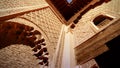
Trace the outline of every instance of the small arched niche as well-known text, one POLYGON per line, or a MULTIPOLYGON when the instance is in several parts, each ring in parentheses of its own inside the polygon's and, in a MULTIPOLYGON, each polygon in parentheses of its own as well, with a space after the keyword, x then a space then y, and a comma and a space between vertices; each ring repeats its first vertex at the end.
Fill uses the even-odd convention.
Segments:
POLYGON ((98 27, 99 28, 101 28, 106 25, 110 23, 113 19, 113 18, 103 15, 100 15, 96 17, 96 19, 95 17, 93 21, 94 25, 98 27))

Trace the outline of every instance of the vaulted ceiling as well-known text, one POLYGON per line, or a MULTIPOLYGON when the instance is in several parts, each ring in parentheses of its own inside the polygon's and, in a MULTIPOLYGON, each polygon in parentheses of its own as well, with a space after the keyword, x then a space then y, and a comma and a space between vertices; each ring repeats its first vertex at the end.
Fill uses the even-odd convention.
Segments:
POLYGON ((84 14, 92 8, 96 7, 96 6, 100 5, 104 2, 107 2, 111 0, 72 0, 72 2, 70 3, 66 1, 68 0, 50 0, 50 1, 53 5, 59 12, 64 18, 67 22, 72 16, 73 16, 80 11, 84 9, 82 8, 84 8, 89 4, 92 2, 96 2, 95 1, 97 2, 93 4, 88 7, 83 11, 80 13, 78 18, 80 19, 83 14, 84 14))

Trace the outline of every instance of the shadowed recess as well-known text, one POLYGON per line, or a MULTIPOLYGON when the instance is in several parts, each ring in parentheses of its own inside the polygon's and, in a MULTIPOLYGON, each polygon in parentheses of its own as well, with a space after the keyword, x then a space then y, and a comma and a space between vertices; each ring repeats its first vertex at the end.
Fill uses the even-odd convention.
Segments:
POLYGON ((120 68, 120 62, 119 64, 120 58, 120 52, 119 54, 120 50, 120 35, 115 38, 107 42, 106 45, 107 45, 109 49, 110 50, 96 57, 95 59, 98 64, 100 68, 120 68))

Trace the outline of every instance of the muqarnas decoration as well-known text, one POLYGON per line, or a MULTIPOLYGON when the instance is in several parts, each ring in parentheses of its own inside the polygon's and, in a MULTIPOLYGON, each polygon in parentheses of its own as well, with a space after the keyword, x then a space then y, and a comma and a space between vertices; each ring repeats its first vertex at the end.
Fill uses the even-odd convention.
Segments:
POLYGON ((41 33, 37 30, 36 31, 33 27, 26 25, 15 22, 0 22, 0 49, 1 49, 8 46, 15 44, 21 44, 29 46, 33 48, 32 51, 34 51, 34 56, 38 57, 36 58, 40 60, 39 64, 41 65, 48 66, 49 62, 48 61, 48 57, 49 53, 48 53, 46 45, 45 40, 44 38, 39 38, 38 39, 36 35, 40 35, 38 36, 42 37, 41 33))

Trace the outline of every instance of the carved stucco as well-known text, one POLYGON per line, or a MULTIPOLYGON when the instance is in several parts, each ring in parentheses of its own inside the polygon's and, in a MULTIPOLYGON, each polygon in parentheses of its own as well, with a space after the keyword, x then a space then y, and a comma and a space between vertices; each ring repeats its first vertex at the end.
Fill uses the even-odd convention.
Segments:
POLYGON ((23 44, 19 45, 15 44, 17 45, 11 45, 2 49, 0 49, 0 67, 5 68, 35 68, 33 67, 38 68, 40 67, 38 63, 38 61, 35 56, 32 56, 33 54, 32 48, 28 46, 22 45, 23 44))
POLYGON ((60 32, 62 25, 61 21, 59 20, 51 10, 50 8, 46 8, 38 11, 27 13, 19 17, 24 18, 25 18, 31 21, 37 25, 44 33, 48 39, 48 41, 51 43, 49 45, 51 49, 51 52, 55 52, 56 47, 57 43, 60 33, 60 32))
MULTIPOLYGON (((20 15, 12 19, 6 20, 7 21, 17 22, 28 25, 35 27, 33 28, 39 30, 42 34, 46 41, 47 47, 50 54, 50 61, 51 61, 55 52, 57 44, 61 30, 62 24, 61 22, 50 8, 51 7, 46 7, 48 8, 44 8, 39 10, 28 12, 22 15, 20 15)), ((39 65, 37 65, 38 63, 38 59, 36 62, 36 59, 33 55, 32 57, 33 53, 34 52, 30 51, 32 49, 30 48, 22 45, 18 46, 12 45, 8 47, 4 47, 6 48, 0 50, 0 52, 6 51, 4 53, 6 57, 4 57, 2 55, 3 53, 0 54, 0 58, 3 68, 7 65, 8 65, 8 68, 16 68, 18 65, 18 68, 22 68, 20 67, 27 68, 39 68, 39 65), (20 51, 18 55, 17 54, 16 52, 18 51, 16 50, 20 51), (6 50, 10 51, 10 54, 9 52, 7 53, 6 53, 7 51, 6 50), (21 53, 24 53, 24 57, 23 54, 21 57, 21 53), (16 64, 12 66, 11 64, 16 64), (12 56, 8 58, 7 57, 9 56, 12 56), (17 56, 19 56, 18 58, 17 60, 17 56), (27 49, 25 50, 24 50, 22 49, 27 49), (6 61, 5 58, 7 58, 6 61), (12 54, 13 52, 13 56, 12 54), (28 58, 28 62, 27 60, 28 58), (24 64, 25 62, 25 66, 24 64), (20 49, 17 49, 18 48, 20 49), (29 50, 27 51, 26 50, 29 50), (29 51, 29 54, 28 52, 29 51), (20 60, 22 61, 19 61, 20 60), (9 63, 10 62, 12 63, 9 63), (27 62, 29 63, 26 63, 27 62)))
MULTIPOLYGON (((84 15, 82 17, 79 21, 75 26, 77 26, 73 29, 75 36, 74 35, 75 41, 75 45, 77 46, 81 44, 90 38, 98 32, 99 32, 103 29, 106 29, 104 27, 99 29, 100 28, 95 28, 98 26, 94 26, 93 22, 92 22, 97 16, 102 15, 108 15, 110 17, 114 18, 114 20, 118 17, 119 19, 120 15, 119 14, 120 10, 119 3, 120 5, 120 0, 112 0, 108 3, 104 3, 101 5, 93 9, 92 9, 89 11, 84 15)), ((88 67, 94 64, 90 64, 89 61, 84 64, 80 66, 83 68, 90 68, 88 67)), ((112 23, 114 22, 110 22, 110 24, 112 23)), ((106 41, 106 39, 103 40, 106 41)), ((108 23, 107 25, 109 25, 108 23)), ((107 27, 106 25, 105 27, 107 27)), ((109 31, 108 33, 110 33, 109 31)))
POLYGON ((29 6, 33 6, 43 4, 47 4, 45 0, 0 0, 0 9, 6 9, 15 8, 29 6))
POLYGON ((92 9, 82 16, 82 17, 79 21, 77 25, 76 23, 76 26, 74 30, 75 38, 75 44, 76 46, 87 40, 87 39, 91 37, 99 31, 98 29, 96 32, 96 28, 91 24, 93 19, 97 16, 101 15, 102 13, 103 15, 106 14, 104 15, 108 14, 110 16, 114 17, 114 15, 119 15, 120 10, 119 7, 120 9, 119 5, 120 1, 118 0, 112 0, 108 3, 104 3, 101 5, 93 9, 92 9))
MULTIPOLYGON (((27 68, 38 68, 41 66, 38 63, 40 62, 34 55, 35 52, 32 51, 34 47, 35 46, 31 46, 32 43, 35 42, 35 39, 33 40, 32 38, 33 36, 36 37, 36 41, 40 39, 42 37, 43 39, 43 36, 39 35, 31 35, 29 36, 28 34, 26 37, 25 33, 26 35, 28 31, 29 33, 29 30, 27 29, 31 28, 30 26, 31 25, 23 24, 26 23, 30 23, 30 22, 23 20, 21 20, 22 23, 16 22, 18 23, 14 22, 10 22, 10 20, 6 22, 1 22, 0 27, 1 25, 1 29, 0 34, 1 32, 0 39, 1 40, 0 43, 1 43, 0 46, 0 67, 3 68, 22 68, 20 67, 27 68), (8 30, 4 30, 7 29, 7 28, 9 27, 9 29, 8 30), (4 37, 2 37, 2 35, 3 33, 4 35, 4 37), (4 34, 5 32, 8 34, 4 34), (22 29, 22 34, 21 32, 22 29), (29 41, 31 40, 31 42, 29 41), (31 36, 31 39, 30 38, 31 36)), ((37 29, 33 29, 35 30, 39 31, 39 28, 37 27, 33 24, 31 24, 33 28, 35 28, 37 29)), ((33 44, 37 45, 35 43, 33 44)), ((30 30, 31 33, 31 29, 30 30)), ((32 28, 32 32, 33 30, 32 28)))
MULTIPOLYGON (((59 37, 62 24, 60 20, 58 19, 50 8, 51 7, 48 7, 46 8, 32 12, 26 13, 23 15, 21 15, 13 19, 8 20, 16 22, 15 21, 29 25, 36 27, 34 28, 40 30, 47 41, 46 43, 48 44, 48 49, 51 55, 54 54, 57 43, 59 37), (26 21, 24 20, 29 20, 29 24, 28 22, 24 23, 26 21), (31 23, 32 21, 32 25, 31 23)), ((102 12, 107 12, 112 11, 114 13, 119 13, 120 9, 119 9, 120 7, 119 6, 120 0, 112 0, 110 3, 104 4, 95 8, 96 9, 92 9, 83 16, 82 15, 82 19, 76 25, 75 29, 73 29, 75 36, 75 44, 76 46, 80 44, 84 41, 91 37, 92 36, 97 32, 95 31, 91 28, 91 24, 90 23, 93 18, 102 12), (110 7, 112 8, 109 8, 110 7)), ((19 68, 34 68, 39 68, 39 66, 35 64, 37 64, 38 63, 35 58, 35 57, 29 55, 33 55, 32 54, 31 48, 22 45, 18 46, 11 45, 10 47, 6 47, 5 49, 0 50, 1 57, 0 58, 4 64, 1 64, 8 68, 11 68, 11 63, 10 65, 8 60, 10 60, 11 61, 13 65, 13 67, 12 68, 16 68, 17 65, 18 67, 19 68), (26 58, 28 58, 29 56, 30 60, 26 58), (17 62, 14 62, 12 61, 16 61, 17 62), (30 63, 27 63, 25 62, 29 62, 30 63), (13 56, 10 55, 14 54, 13 55, 13 56), (25 63, 25 65, 23 64, 25 63), (10 58, 11 57, 13 58, 10 58)), ((20 7, 29 6, 37 5, 46 4, 45 0, 31 0, 26 2, 22 0, 14 0, 16 1, 10 0, 1 0, 0 3, 0 9, 5 10, 3 9, 8 9, 20 7)), ((7 14, 9 14, 9 11, 7 11, 7 14)))

